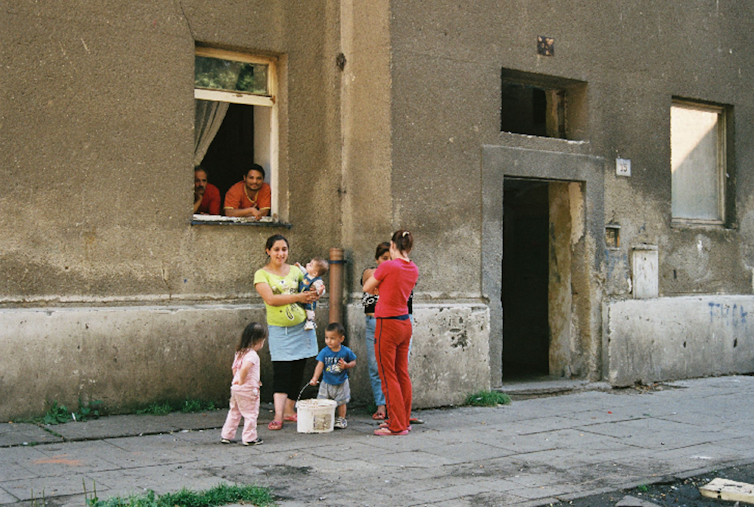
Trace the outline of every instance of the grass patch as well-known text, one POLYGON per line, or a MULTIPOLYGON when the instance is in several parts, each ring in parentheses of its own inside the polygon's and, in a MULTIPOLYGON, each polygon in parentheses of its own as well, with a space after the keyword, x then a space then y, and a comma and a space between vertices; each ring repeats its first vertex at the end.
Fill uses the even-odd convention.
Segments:
POLYGON ((125 498, 119 497, 114 497, 104 500, 98 499, 95 492, 91 497, 87 497, 86 503, 87 507, 214 507, 238 503, 250 504, 259 507, 272 507, 276 505, 268 488, 264 488, 256 486, 221 484, 208 490, 200 491, 195 491, 184 489, 176 493, 170 493, 162 495, 157 495, 151 490, 145 494, 129 496, 125 498))
POLYGON ((34 417, 30 419, 22 420, 22 422, 29 422, 34 424, 51 425, 63 424, 69 422, 90 420, 99 418, 102 404, 101 400, 84 403, 79 399, 79 412, 71 412, 66 406, 53 401, 45 415, 40 417, 34 417))
POLYGON ((504 393, 493 391, 477 391, 479 392, 469 394, 466 399, 465 405, 470 406, 483 406, 487 407, 510 404, 511 400, 509 396, 504 393))
POLYGON ((135 411, 139 415, 156 415, 160 416, 179 411, 183 413, 193 413, 209 411, 215 411, 217 408, 213 402, 207 402, 199 400, 187 398, 182 404, 178 404, 167 402, 156 402, 151 404, 145 408, 135 411))
POLYGON ((173 407, 168 403, 151 403, 148 407, 136 411, 136 414, 141 415, 167 415, 173 411, 173 407))
POLYGON ((216 405, 212 402, 205 402, 200 400, 186 399, 181 410, 182 413, 194 413, 208 411, 212 411, 216 410, 216 405))

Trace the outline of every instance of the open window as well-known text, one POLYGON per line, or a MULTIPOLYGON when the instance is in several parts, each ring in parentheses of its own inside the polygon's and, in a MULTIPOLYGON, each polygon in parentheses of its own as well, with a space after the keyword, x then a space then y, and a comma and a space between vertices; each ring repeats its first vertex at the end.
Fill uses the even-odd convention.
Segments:
MULTIPOLYGON (((265 182, 269 184, 272 190, 270 215, 260 220, 266 222, 277 221, 278 203, 278 140, 276 59, 197 46, 195 56, 195 88, 194 93, 196 109, 194 166, 200 166, 207 172, 207 181, 217 187, 223 200, 228 189, 239 181, 253 163, 261 165, 265 171, 265 182)), ((226 223, 252 223, 256 221, 215 215, 194 215, 193 223, 217 222, 226 223)))
POLYGON ((725 192, 728 178, 727 159, 726 109, 722 106, 709 105, 680 100, 674 100, 671 107, 670 124, 672 186, 672 217, 674 223, 721 225, 726 224, 726 205, 725 192))
POLYGON ((582 82, 549 76, 538 75, 506 69, 502 69, 501 102, 501 131, 517 134, 575 140, 584 140, 586 136, 586 84, 582 82))

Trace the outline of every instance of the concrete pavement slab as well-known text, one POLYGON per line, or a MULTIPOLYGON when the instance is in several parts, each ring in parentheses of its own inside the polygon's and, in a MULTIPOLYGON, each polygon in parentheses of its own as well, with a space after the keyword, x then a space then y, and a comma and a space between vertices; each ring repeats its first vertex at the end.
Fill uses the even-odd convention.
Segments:
POLYGON ((6 504, 15 503, 19 501, 19 498, 16 497, 7 492, 6 490, 0 487, 0 504, 6 504))
POLYGON ((680 448, 723 439, 725 436, 720 434, 716 429, 702 429, 683 423, 678 423, 657 418, 646 418, 634 420, 585 426, 578 429, 586 433, 595 433, 620 439, 624 443, 646 448, 680 448))
POLYGON ((7 448, 0 450, 0 484, 8 481, 18 479, 28 479, 32 480, 40 475, 37 472, 32 470, 35 466, 35 462, 49 458, 48 454, 41 451, 44 446, 35 446, 33 447, 21 447, 7 448))
POLYGON ((63 439, 45 430, 34 424, 26 423, 0 423, 0 448, 5 447, 30 444, 35 443, 49 443, 62 441, 63 439))
POLYGON ((282 431, 270 431, 260 423, 261 446, 220 445, 218 428, 201 428, 221 424, 224 410, 207 416, 180 413, 159 421, 164 434, 86 440, 98 433, 107 436, 124 434, 119 422, 125 421, 129 434, 158 423, 138 424, 150 419, 123 418, 86 422, 67 435, 79 441, 0 449, 0 489, 15 498, 7 486, 50 484, 57 507, 71 495, 80 495, 82 479, 97 482, 101 499, 117 492, 126 494, 151 488, 158 492, 210 486, 225 481, 269 485, 280 498, 279 505, 370 505, 418 505, 476 505, 483 501, 530 506, 613 488, 647 483, 716 463, 720 466, 743 459, 754 460, 754 409, 749 409, 748 396, 754 393, 754 381, 726 382, 711 378, 683 388, 643 393, 586 392, 559 397, 524 400, 502 407, 423 410, 420 415, 426 422, 404 437, 373 437, 376 424, 368 415, 356 412, 349 416, 349 429, 325 434, 298 434, 295 424, 287 424, 282 431), (68 491, 54 486, 63 477, 75 484, 68 491), (429 496, 444 489, 454 498, 429 496), (412 491, 413 497, 402 496, 404 491, 412 491), (96 422, 94 429, 83 427, 96 422))
MULTIPOLYGON (((86 477, 95 483, 98 490, 98 495, 102 498, 106 498, 100 492, 100 488, 106 488, 106 497, 119 496, 123 497, 135 494, 141 494, 151 490, 158 494, 178 491, 184 488, 190 489, 194 488, 191 476, 176 473, 172 467, 168 465, 145 467, 90 473, 86 477)), ((92 483, 88 482, 87 487, 92 483)))
POLYGON ((581 485, 573 484, 553 484, 531 487, 518 488, 510 491, 518 496, 531 500, 547 498, 559 497, 563 495, 571 494, 582 489, 581 485))
POLYGON ((19 479, 32 479, 38 476, 23 465, 35 459, 42 459, 47 456, 37 449, 28 447, 17 447, 15 448, 5 448, 0 451, 0 486, 3 482, 19 479))
POLYGON ((106 459, 114 456, 117 449, 104 441, 93 441, 91 442, 76 442, 65 444, 54 444, 47 446, 39 446, 40 451, 45 456, 27 460, 23 465, 27 469, 38 476, 43 477, 61 475, 68 475, 72 473, 84 474, 90 471, 112 470, 121 468, 116 459, 106 459))
POLYGON ((67 440, 86 440, 130 436, 135 436, 176 431, 182 429, 176 423, 176 417, 148 415, 117 415, 84 422, 74 422, 58 425, 55 430, 67 440))
POLYGON ((37 477, 33 481, 23 480, 10 481, 2 483, 2 488, 21 501, 26 501, 34 499, 41 501, 43 497, 48 500, 60 496, 64 496, 76 494, 81 494, 83 491, 82 475, 74 473, 51 476, 37 477))

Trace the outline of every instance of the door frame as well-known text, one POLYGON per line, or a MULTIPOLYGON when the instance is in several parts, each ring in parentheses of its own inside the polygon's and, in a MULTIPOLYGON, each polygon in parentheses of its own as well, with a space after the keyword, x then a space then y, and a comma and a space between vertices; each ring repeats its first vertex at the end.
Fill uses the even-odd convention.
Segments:
MULTIPOLYGON (((502 383, 503 312, 501 299, 502 295, 503 211, 503 184, 506 177, 582 183, 583 191, 586 242, 588 246, 584 254, 584 260, 590 258, 591 262, 585 262, 586 268, 594 272, 599 272, 604 259, 604 174, 607 166, 605 158, 588 155, 498 146, 483 146, 482 166, 482 198, 483 208, 482 231, 482 291, 489 302, 490 312, 490 379, 492 387, 500 387, 502 383)), ((589 377, 602 377, 601 309, 601 292, 595 282, 590 282, 586 303, 587 322, 581 322, 580 331, 584 337, 581 353, 585 356, 589 377)))

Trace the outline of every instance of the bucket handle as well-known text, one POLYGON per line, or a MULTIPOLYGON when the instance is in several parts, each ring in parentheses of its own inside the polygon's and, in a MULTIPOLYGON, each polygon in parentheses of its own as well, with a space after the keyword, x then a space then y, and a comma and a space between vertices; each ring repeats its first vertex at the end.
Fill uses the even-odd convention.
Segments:
POLYGON ((299 401, 300 401, 301 396, 307 387, 315 387, 308 383, 306 383, 299 393, 299 394, 296 401, 296 406, 297 406, 299 401))

